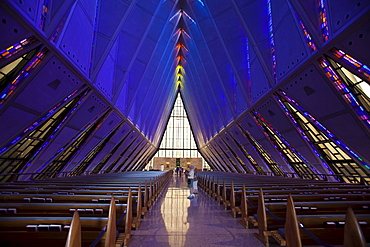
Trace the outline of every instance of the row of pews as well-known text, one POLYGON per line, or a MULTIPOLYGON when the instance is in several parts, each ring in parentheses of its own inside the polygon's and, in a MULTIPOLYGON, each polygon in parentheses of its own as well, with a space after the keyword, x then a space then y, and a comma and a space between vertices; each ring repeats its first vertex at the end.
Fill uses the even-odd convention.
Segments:
POLYGON ((132 172, 61 178, 22 182, 16 182, 0 185, 0 246, 4 247, 19 246, 64 246, 69 247, 92 246, 112 246, 119 247, 128 245, 131 237, 131 231, 139 228, 141 219, 145 217, 147 213, 162 193, 171 176, 171 172, 148 171, 150 172, 132 172))
POLYGON ((266 246, 274 245, 299 247, 305 245, 316 246, 351 246, 362 247, 370 243, 370 189, 369 185, 349 184, 334 182, 278 177, 216 172, 203 172, 198 175, 199 179, 198 185, 211 197, 228 210, 233 217, 241 217, 240 223, 247 228, 258 228, 257 238, 266 246))

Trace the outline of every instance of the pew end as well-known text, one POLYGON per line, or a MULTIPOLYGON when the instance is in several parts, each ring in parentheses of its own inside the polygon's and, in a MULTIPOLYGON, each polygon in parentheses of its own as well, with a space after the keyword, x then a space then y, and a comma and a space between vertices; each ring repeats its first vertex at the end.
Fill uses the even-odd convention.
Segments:
POLYGON ((259 189, 258 206, 257 214, 258 220, 258 235, 256 232, 255 236, 257 239, 261 241, 264 245, 268 247, 269 245, 268 237, 272 235, 271 234, 268 230, 267 232, 267 225, 266 210, 264 201, 264 197, 262 188, 259 189))
POLYGON ((366 241, 359 224, 351 207, 349 207, 347 211, 345 219, 344 236, 344 241, 343 246, 345 247, 356 246, 361 247, 365 247, 367 246, 366 241))
POLYGON ((81 223, 78 211, 75 211, 73 216, 69 231, 65 247, 81 247, 81 223))
POLYGON ((107 229, 105 235, 105 247, 112 247, 115 245, 116 241, 116 208, 114 196, 112 196, 109 209, 109 214, 108 218, 107 229))
POLYGON ((289 195, 287 205, 286 216, 286 220, 284 228, 286 243, 289 246, 293 246, 300 247, 302 246, 300 232, 297 218, 293 200, 293 199, 290 193, 289 195))

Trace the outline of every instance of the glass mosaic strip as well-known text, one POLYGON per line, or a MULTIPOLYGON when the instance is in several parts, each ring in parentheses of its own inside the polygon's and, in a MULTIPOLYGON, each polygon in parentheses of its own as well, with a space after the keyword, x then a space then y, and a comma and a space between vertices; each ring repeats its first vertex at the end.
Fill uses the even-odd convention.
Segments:
POLYGON ((1 94, 0 97, 0 107, 4 104, 5 100, 12 94, 14 93, 14 92, 17 88, 30 74, 41 62, 42 60, 48 52, 48 48, 44 48, 39 52, 38 52, 35 56, 25 67, 14 79, 1 94))
POLYGON ((329 33, 327 17, 327 12, 325 7, 324 0, 318 0, 318 7, 320 22, 320 28, 322 33, 322 37, 324 42, 329 40, 329 33))
MULTIPOLYGON (((325 138, 332 141, 337 146, 341 147, 340 151, 353 157, 367 169, 370 170, 370 168, 368 164, 355 152, 351 149, 344 143, 337 138, 334 134, 323 125, 321 123, 302 107, 293 99, 288 96, 284 91, 280 90, 281 95, 285 98, 284 99, 297 109, 302 115, 302 117, 304 117, 314 126, 320 130, 323 135, 325 135, 325 138)), ((285 111, 290 113, 288 109, 286 107, 282 107, 285 111)), ((278 96, 277 98, 280 104, 283 104, 281 100, 280 100, 278 96)), ((287 114, 290 118, 294 118, 291 114, 287 114)), ((310 142, 308 143, 312 143, 309 139, 308 137, 304 138, 310 142)), ((316 154, 322 159, 321 155, 317 152, 316 154)), ((325 167, 328 168, 326 165, 325 163, 325 167)))
MULTIPOLYGON (((111 110, 111 108, 107 107, 98 115, 87 124, 60 149, 50 159, 37 169, 37 173, 41 172, 42 173, 46 173, 46 176, 47 177, 56 177, 58 173, 62 171, 69 163, 84 144, 85 142, 89 140, 90 135, 97 129, 101 126, 101 122, 107 115, 111 110), (51 174, 47 174, 48 173, 53 173, 51 174)), ((37 178, 43 177, 41 173, 37 178)))
POLYGON ((370 68, 366 65, 360 62, 341 50, 336 48, 332 48, 331 51, 335 56, 350 65, 354 68, 360 73, 365 76, 369 81, 370 79, 370 68))
POLYGON ((307 42, 307 44, 311 50, 312 51, 313 51, 317 50, 316 46, 313 41, 310 34, 309 34, 302 21, 299 17, 297 13, 294 13, 299 25, 300 26, 304 36, 307 42))
POLYGON ((270 0, 267 0, 268 13, 269 21, 268 23, 269 27, 270 44, 272 60, 273 69, 274 81, 276 85, 278 83, 277 78, 277 68, 275 51, 275 47, 273 30, 272 15, 271 4, 270 0))
POLYGON ((6 151, 11 146, 18 142, 22 137, 39 126, 41 122, 42 122, 48 118, 52 115, 64 104, 69 101, 71 97, 75 96, 84 86, 78 89, 77 89, 70 94, 57 104, 51 109, 42 117, 33 122, 30 126, 23 130, 21 134, 3 147, 0 151, 0 154, 6 151))
POLYGON ((30 37, 26 39, 24 39, 19 42, 12 45, 5 49, 0 52, 0 60, 5 59, 7 59, 14 55, 28 46, 33 43, 37 41, 37 39, 33 36, 30 37))
POLYGON ((239 123, 238 125, 239 129, 243 132, 244 136, 248 139, 256 153, 261 157, 261 159, 268 168, 277 176, 287 176, 285 171, 284 170, 264 149, 251 135, 248 131, 243 128, 239 123))
POLYGON ((369 129, 370 127, 370 116, 354 95, 350 89, 343 81, 341 78, 330 65, 330 63, 325 59, 320 57, 319 61, 320 65, 323 69, 325 71, 325 75, 332 81, 334 85, 342 94, 348 103, 352 106, 359 117, 367 126, 369 129))
POLYGON ((254 111, 253 116, 259 126, 266 136, 274 146, 274 148, 278 151, 280 155, 286 162, 289 167, 297 173, 301 178, 318 179, 318 175, 315 175, 319 173, 292 145, 258 112, 254 111))
POLYGON ((23 170, 20 171, 20 173, 23 173, 27 167, 28 168, 32 163, 32 162, 37 156, 52 140, 56 135, 59 130, 64 126, 64 124, 69 118, 78 108, 78 106, 80 106, 90 91, 90 89, 86 89, 84 93, 83 91, 81 97, 78 101, 73 107, 70 111, 63 119, 53 131, 51 135, 46 139, 44 143, 36 152, 30 159, 29 161, 23 170))
POLYGON ((44 0, 43 7, 42 5, 42 10, 40 20, 40 24, 39 26, 40 30, 44 31, 46 20, 48 16, 49 8, 49 0, 44 0))

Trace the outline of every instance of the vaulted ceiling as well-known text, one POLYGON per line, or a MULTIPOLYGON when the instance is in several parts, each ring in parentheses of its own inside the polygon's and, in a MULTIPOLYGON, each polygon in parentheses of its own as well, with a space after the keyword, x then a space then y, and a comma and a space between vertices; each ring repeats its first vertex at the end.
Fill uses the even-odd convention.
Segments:
MULTIPOLYGON (((43 156, 35 158, 32 171, 39 171, 55 157, 55 153, 92 119, 101 118, 102 128, 84 144, 84 151, 69 161, 68 170, 72 168, 120 123, 118 128, 133 133, 129 142, 129 134, 121 144, 123 134, 115 139, 114 133, 108 143, 120 150, 126 163, 124 170, 141 169, 146 160, 153 156, 159 145, 179 89, 199 148, 214 170, 245 172, 243 166, 254 169, 245 158, 252 153, 257 163, 266 163, 248 138, 249 134, 280 164, 290 170, 289 165, 261 126, 263 120, 286 139, 322 173, 328 172, 309 142, 304 139, 280 103, 285 94, 298 104, 335 135, 348 149, 366 161, 370 160, 369 150, 370 142, 368 108, 359 114, 338 90, 322 60, 329 56, 339 63, 345 64, 352 73, 368 82, 370 58, 369 40, 370 26, 370 0, 364 0, 167 0, 61 0, 17 1, 6 0, 1 2, 0 15, 2 19, 0 44, 2 52, 1 67, 41 45, 44 50, 40 64, 13 95, 4 96, 0 112, 2 119, 1 147, 10 147, 10 143, 32 122, 75 90, 89 89, 88 103, 83 103, 76 115, 63 129, 64 135, 43 151, 43 156), (17 55, 6 57, 4 50, 24 39, 28 42, 17 55), (341 59, 340 52, 361 63, 360 67, 341 59)), ((102 160, 108 156, 108 149, 97 156, 102 160)))

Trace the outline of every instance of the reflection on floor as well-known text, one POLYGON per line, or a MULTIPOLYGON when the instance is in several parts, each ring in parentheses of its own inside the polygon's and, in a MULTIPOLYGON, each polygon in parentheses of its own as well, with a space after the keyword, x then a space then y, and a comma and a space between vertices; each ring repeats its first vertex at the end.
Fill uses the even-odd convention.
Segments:
POLYGON ((265 246, 252 235, 258 231, 254 229, 245 229, 238 223, 238 219, 233 218, 225 211, 204 193, 201 190, 195 199, 186 199, 189 195, 189 190, 187 187, 186 178, 174 176, 170 182, 167 190, 163 194, 163 198, 159 199, 157 204, 154 205, 147 217, 143 220, 139 230, 132 232, 133 237, 129 247, 143 246, 149 246, 153 247, 162 246, 180 247, 185 246, 193 247, 202 246, 250 246, 254 247, 265 246))

